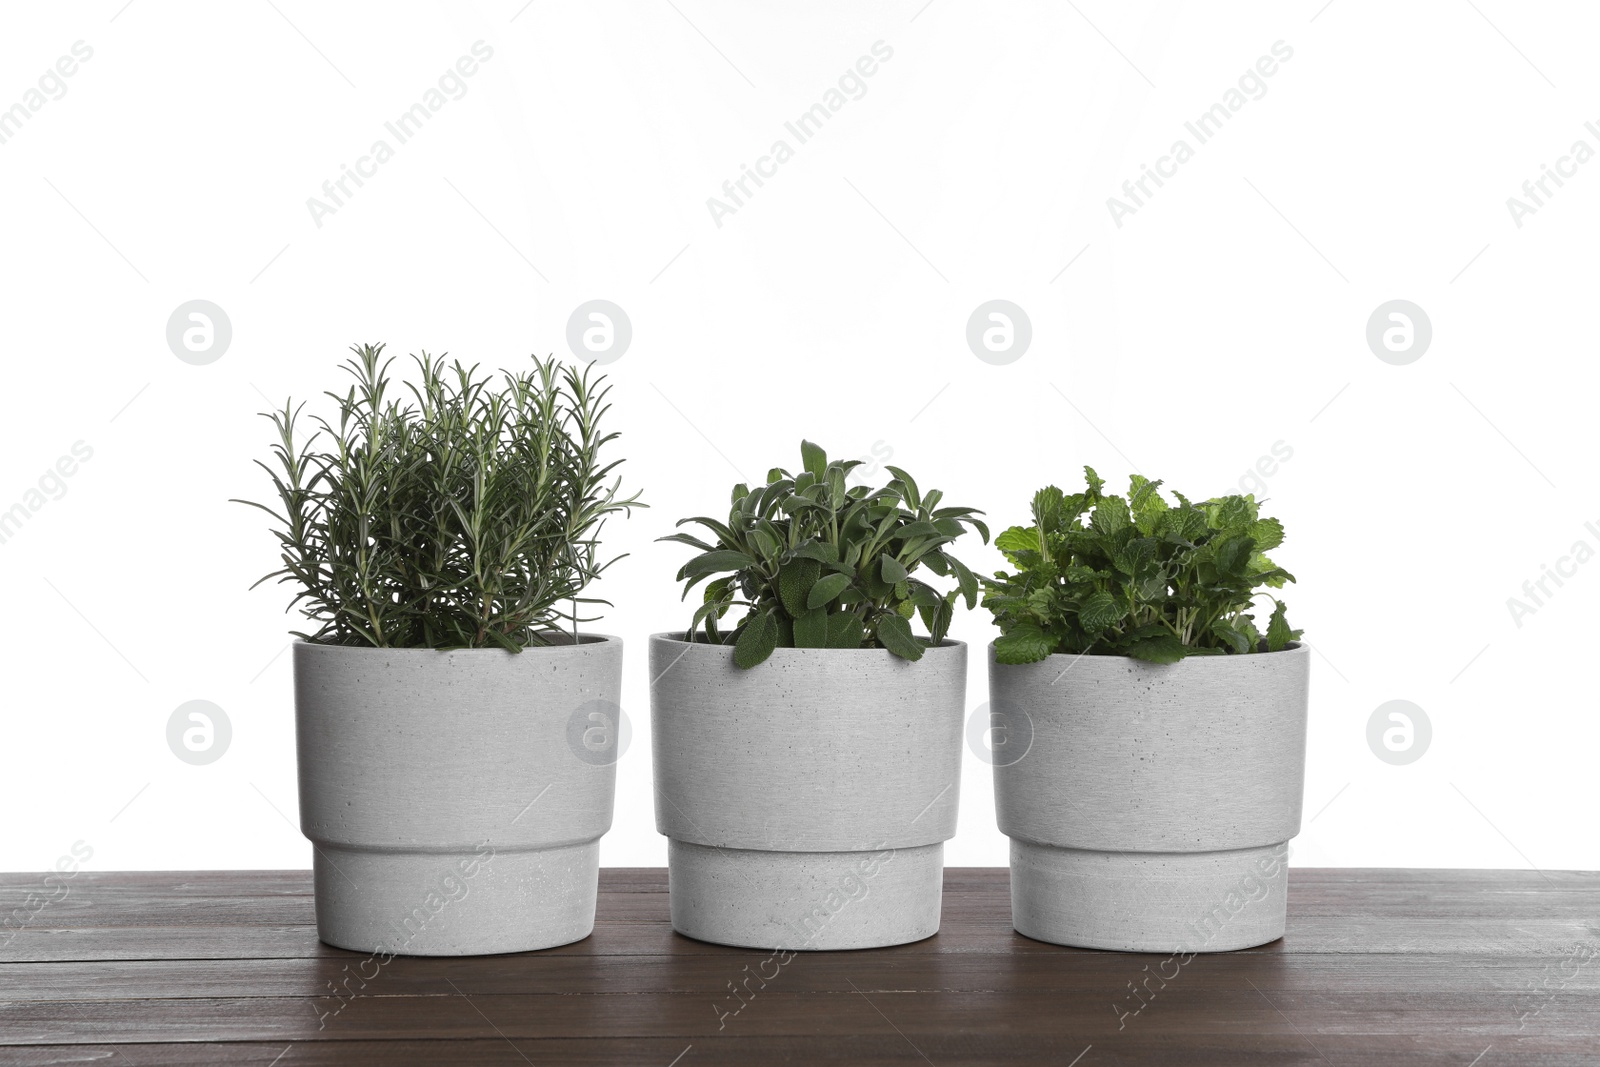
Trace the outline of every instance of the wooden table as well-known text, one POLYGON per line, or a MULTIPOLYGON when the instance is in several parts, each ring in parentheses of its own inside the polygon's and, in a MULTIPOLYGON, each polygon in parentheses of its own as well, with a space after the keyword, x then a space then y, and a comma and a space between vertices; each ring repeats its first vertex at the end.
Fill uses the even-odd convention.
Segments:
POLYGON ((671 932, 663 869, 603 870, 598 925, 589 940, 543 953, 459 959, 397 958, 333 996, 333 985, 363 971, 363 957, 316 941, 309 872, 79 873, 66 896, 39 909, 42 875, 0 874, 0 920, 20 906, 25 921, 0 932, 0 1064, 251 1064, 302 1067, 312 1064, 632 1064, 691 1067, 719 1064, 1121 1064, 1544 1065, 1600 1062, 1600 872, 1293 869, 1288 935, 1263 949, 1194 958, 1182 967, 1156 956, 1070 950, 1028 940, 1010 930, 1005 869, 947 870, 942 932, 927 941, 891 949, 800 955, 739 1002, 728 991, 769 955, 698 943, 671 932), (1141 1001, 1130 990, 1154 970, 1173 977, 1151 979, 1141 1001))

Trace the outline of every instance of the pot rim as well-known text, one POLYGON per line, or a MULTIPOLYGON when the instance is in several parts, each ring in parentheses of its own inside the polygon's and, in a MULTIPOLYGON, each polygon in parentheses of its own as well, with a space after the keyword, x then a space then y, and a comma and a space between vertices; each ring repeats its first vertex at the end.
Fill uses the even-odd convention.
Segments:
MULTIPOLYGON (((521 655, 502 648, 463 648, 441 649, 425 647, 384 647, 361 645, 339 645, 310 641, 297 637, 291 642, 294 647, 341 653, 356 654, 382 653, 389 654, 440 654, 478 656, 514 656, 521 655)), ((526 646, 521 652, 547 653, 570 652, 612 644, 618 646, 622 645, 622 638, 616 635, 579 631, 577 643, 526 646)))
MULTIPOLYGON (((686 641, 683 637, 683 630, 652 633, 648 636, 651 641, 661 640, 710 649, 725 649, 731 653, 735 646, 731 645, 715 645, 702 640, 686 641)), ((781 647, 775 649, 773 653, 832 653, 851 654, 868 653, 873 654, 888 653, 887 649, 862 647, 850 649, 781 647)), ((966 647, 967 642, 947 637, 936 645, 924 644, 925 651, 939 651, 966 647)))
POLYGON ((1185 664, 1211 661, 1229 662, 1260 657, 1282 656, 1293 653, 1309 653, 1312 648, 1311 644, 1301 641, 1293 641, 1285 648, 1276 652, 1261 652, 1238 654, 1187 656, 1176 663, 1168 664, 1154 663, 1119 654, 1053 653, 1044 659, 1026 664, 1004 664, 994 660, 993 653, 997 641, 991 640, 986 647, 992 667, 1010 668, 1029 667, 1059 659, 1077 660, 1086 659, 1092 662, 1116 661, 1140 664, 1153 668, 1176 667, 1185 664))

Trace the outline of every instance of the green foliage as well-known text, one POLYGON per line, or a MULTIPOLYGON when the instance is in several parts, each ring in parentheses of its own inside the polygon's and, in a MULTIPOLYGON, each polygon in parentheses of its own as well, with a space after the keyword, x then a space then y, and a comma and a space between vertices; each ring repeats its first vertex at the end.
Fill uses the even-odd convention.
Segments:
POLYGON ((1171 505, 1159 493, 1160 484, 1134 474, 1127 499, 1103 492, 1103 481, 1086 466, 1087 491, 1069 496, 1051 485, 1033 498, 1033 526, 1008 528, 994 541, 1018 573, 997 572, 994 580, 985 579, 984 606, 990 609, 1003 635, 996 642, 996 660, 1005 664, 1036 662, 1053 653, 1122 655, 1167 664, 1191 655, 1280 651, 1303 633, 1289 628, 1282 601, 1256 591, 1262 587, 1277 589, 1295 578, 1263 555, 1283 542, 1284 529, 1277 519, 1260 517, 1254 495, 1222 497, 1192 504, 1179 493, 1171 505), (1256 595, 1268 596, 1275 604, 1263 637, 1251 611, 1256 595))
POLYGON ((599 422, 608 409, 603 379, 535 357, 532 371, 505 374, 498 383, 456 362, 447 373, 443 360, 415 355, 421 385, 408 385, 409 399, 393 399, 382 345, 363 345, 345 365, 355 381, 345 394, 327 393, 339 411, 335 422, 314 418, 315 432, 302 443, 296 438, 301 405, 267 415, 276 428, 275 468, 262 462, 278 494, 278 508, 242 501, 273 516, 283 566, 255 584, 273 579, 299 587, 290 603, 317 625, 305 640, 328 644, 398 648, 521 648, 546 643, 568 622, 576 635, 580 605, 606 603, 579 594, 614 561, 598 560, 598 535, 607 515, 646 505, 616 496, 620 480, 605 483, 620 461, 601 466, 598 452, 618 434, 600 434, 599 422))
POLYGON ((714 539, 714 543, 684 532, 664 537, 700 550, 677 572, 686 596, 702 581, 708 582, 685 638, 692 641, 701 629, 709 642, 735 645, 734 663, 745 669, 765 661, 775 648, 883 648, 906 660, 920 660, 926 646, 913 633, 909 619, 919 614, 935 645, 946 635, 958 597, 965 597, 969 609, 976 606, 980 583, 970 570, 945 549, 971 525, 987 543, 989 532, 972 508, 940 507, 941 491, 921 492, 909 474, 891 465, 892 480, 880 490, 846 483, 858 461, 829 461, 821 447, 802 441, 802 470, 798 475, 774 468, 763 487, 735 486, 727 522, 700 516, 677 524, 699 523, 714 539), (914 575, 923 566, 938 576, 955 578, 956 588, 944 594, 914 575), (737 628, 725 634, 718 624, 733 606, 748 609, 737 628))

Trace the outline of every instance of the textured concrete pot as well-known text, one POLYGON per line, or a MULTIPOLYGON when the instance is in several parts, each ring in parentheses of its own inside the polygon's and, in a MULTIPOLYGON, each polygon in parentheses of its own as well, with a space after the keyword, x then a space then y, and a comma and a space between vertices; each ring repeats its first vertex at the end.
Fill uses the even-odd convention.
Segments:
POLYGON ((622 649, 617 638, 585 635, 580 643, 506 651, 347 648, 298 642, 294 651, 301 826, 314 847, 316 913, 320 940, 341 948, 394 955, 472 955, 548 948, 582 939, 592 932, 597 891, 598 840, 612 825, 622 649))
POLYGON ((1005 731, 994 764, 998 828, 1011 838, 1012 924, 1027 937, 1070 946, 1127 951, 1222 951, 1263 944, 1283 936, 1287 892, 1287 843, 1301 828, 1310 649, 1297 645, 1278 653, 1189 658, 1172 665, 1152 665, 1122 657, 1054 655, 1035 665, 996 664, 990 645, 991 721, 1005 731))
POLYGON ((734 666, 731 647, 684 642, 680 635, 661 634, 651 637, 651 701, 657 828, 668 839, 673 928, 690 937, 728 945, 786 950, 870 948, 916 941, 938 932, 942 891, 943 842, 954 835, 958 806, 967 648, 949 640, 912 664, 881 650, 777 649, 768 661, 746 672, 734 666))

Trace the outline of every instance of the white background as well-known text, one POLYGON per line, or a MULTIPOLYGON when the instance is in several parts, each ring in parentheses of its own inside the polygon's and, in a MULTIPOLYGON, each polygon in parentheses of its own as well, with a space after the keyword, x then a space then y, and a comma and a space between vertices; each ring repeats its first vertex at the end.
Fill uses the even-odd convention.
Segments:
MULTIPOLYGON (((722 512, 732 482, 796 463, 802 435, 845 457, 886 448, 926 486, 1011 525, 1039 485, 1078 486, 1086 462, 1121 488, 1133 467, 1195 497, 1229 491, 1279 441, 1294 453, 1267 480, 1268 511, 1286 523, 1291 616, 1316 649, 1301 864, 1600 868, 1591 765, 1600 737, 1592 668, 1600 563, 1586 564, 1518 627, 1505 603, 1600 521, 1594 486, 1593 250, 1600 163, 1583 168, 1518 227, 1505 203, 1600 119, 1592 45, 1600 25, 1587 5, 1341 0, 1267 4, 905 2, 760 5, 725 2, 370 4, 106 2, 5 6, 0 34, 0 107, 10 107, 80 39, 94 56, 0 148, 4 364, 0 510, 19 502, 78 440, 94 454, 0 551, 4 685, 1 869, 44 869, 81 838, 96 869, 309 867, 310 849, 298 832, 285 594, 248 585, 275 564, 263 518, 227 498, 265 495, 266 407, 336 386, 347 345, 371 339, 500 367, 566 348, 565 322, 580 302, 603 297, 627 309, 635 337, 610 371, 627 487, 642 487, 652 508, 607 529, 622 560, 599 591, 617 604, 602 629, 627 639, 625 703, 635 726, 602 859, 608 866, 665 863, 651 808, 645 635, 687 622, 672 575, 688 550, 654 541, 684 515, 722 512), (306 205, 480 39, 495 53, 428 125, 319 228, 306 205), (1154 161, 1279 40, 1294 56, 1136 213, 1114 226, 1105 199, 1154 161), (894 55, 737 213, 715 224, 705 202, 758 157, 880 39, 894 55), (180 763, 164 740, 168 715, 192 698, 217 702, 233 723, 230 750, 208 767, 180 763), (1032 347, 1006 367, 979 362, 964 340, 968 315, 994 297, 1015 301, 1032 319, 1032 347), (1380 362, 1364 339, 1369 314, 1392 298, 1417 302, 1432 320, 1433 344, 1409 366, 1380 362), (226 309, 234 340, 212 365, 181 363, 164 339, 171 311, 197 297, 226 309), (1434 735, 1421 760, 1391 767, 1367 747, 1368 716, 1392 698, 1422 706, 1434 735)), ((986 764, 968 752, 952 864, 1003 865, 986 764)), ((986 699, 981 650, 995 632, 982 612, 958 616, 953 634, 973 645, 968 707, 986 699)), ((975 541, 960 554, 986 572, 1001 558, 975 541)))

